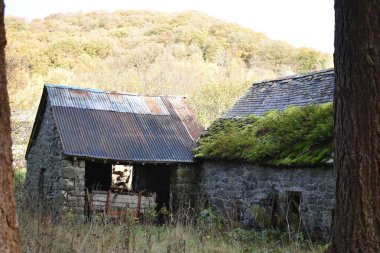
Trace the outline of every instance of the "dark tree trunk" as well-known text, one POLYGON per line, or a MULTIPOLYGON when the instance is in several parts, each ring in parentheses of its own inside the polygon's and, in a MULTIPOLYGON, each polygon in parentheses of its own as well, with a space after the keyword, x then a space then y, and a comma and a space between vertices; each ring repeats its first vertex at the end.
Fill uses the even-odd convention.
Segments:
POLYGON ((7 84, 5 66, 5 55, 4 50, 6 43, 4 20, 4 1, 0 1, 0 6, 0 252, 9 253, 7 252, 16 253, 21 251, 21 246, 17 221, 15 203, 13 195, 13 175, 12 164, 11 141, 10 114, 9 102, 7 90, 7 84))
POLYGON ((336 75, 335 86, 335 126, 334 130, 335 146, 336 194, 336 202, 330 251, 342 253, 353 252, 380 253, 380 247, 380 65, 379 56, 380 44, 380 0, 335 0, 335 53, 334 58, 336 75))

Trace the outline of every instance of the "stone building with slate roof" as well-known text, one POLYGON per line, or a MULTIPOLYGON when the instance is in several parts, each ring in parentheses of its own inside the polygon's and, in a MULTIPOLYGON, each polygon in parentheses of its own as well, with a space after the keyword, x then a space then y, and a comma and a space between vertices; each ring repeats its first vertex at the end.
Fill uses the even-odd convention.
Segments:
MULTIPOLYGON (((210 160, 204 159, 202 163, 202 172, 199 180, 205 197, 211 205, 215 207, 219 212, 239 219, 246 224, 252 226, 258 226, 259 222, 253 218, 252 207, 264 207, 274 223, 276 214, 280 214, 283 218, 287 216, 289 223, 293 222, 289 215, 296 217, 300 220, 302 230, 308 231, 307 235, 314 239, 328 239, 334 203, 335 185, 332 163, 314 167, 300 166, 291 168, 277 167, 265 167, 244 162, 233 162, 218 160, 210 160)), ((320 104, 333 101, 334 81, 334 69, 325 70, 297 76, 293 76, 261 82, 253 85, 248 90, 221 118, 228 119, 254 115, 260 116, 271 110, 283 110, 291 105, 298 106, 304 106, 312 104, 320 104)))
POLYGON ((147 96, 123 93, 118 93, 53 85, 45 85, 26 153, 27 171, 25 190, 26 202, 31 209, 52 213, 54 218, 68 211, 79 214, 84 214, 95 202, 108 213, 113 213, 109 206, 110 196, 117 202, 112 202, 118 209, 132 206, 136 209, 137 198, 128 197, 131 192, 154 193, 158 207, 171 206, 180 190, 194 191, 194 186, 182 178, 194 165, 192 148, 203 129, 196 117, 186 104, 185 98, 172 96, 147 96), (127 190, 119 188, 113 189, 113 177, 122 186, 122 180, 127 172, 130 187, 124 196, 114 194, 114 189, 118 192, 127 190), (129 170, 116 171, 116 166, 126 166, 129 170), (99 193, 96 200, 91 192, 95 190, 99 193), (108 195, 103 193, 112 192, 108 195))

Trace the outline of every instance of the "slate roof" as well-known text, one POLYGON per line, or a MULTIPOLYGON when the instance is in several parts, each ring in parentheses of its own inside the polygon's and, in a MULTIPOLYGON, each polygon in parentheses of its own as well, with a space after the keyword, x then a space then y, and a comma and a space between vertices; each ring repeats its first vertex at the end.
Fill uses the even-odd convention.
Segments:
POLYGON ((299 106, 303 106, 311 104, 319 104, 333 101, 334 83, 334 70, 332 69, 325 70, 314 72, 304 75, 293 76, 277 79, 265 81, 252 85, 242 98, 239 99, 221 118, 229 118, 240 117, 253 114, 258 115, 262 115, 271 110, 285 110, 289 105, 299 106))
POLYGON ((166 163, 179 162, 193 162, 192 145, 204 129, 187 105, 184 97, 172 96, 150 96, 122 93, 108 92, 97 90, 51 85, 45 85, 38 114, 35 121, 26 156, 38 132, 41 118, 47 102, 50 103, 65 154, 71 156, 105 159, 118 161, 166 163))

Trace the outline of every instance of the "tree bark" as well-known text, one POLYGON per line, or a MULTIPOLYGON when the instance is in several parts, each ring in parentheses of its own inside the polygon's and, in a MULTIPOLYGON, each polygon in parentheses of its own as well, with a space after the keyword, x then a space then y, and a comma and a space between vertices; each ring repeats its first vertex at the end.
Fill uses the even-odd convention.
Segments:
POLYGON ((336 76, 334 101, 335 109, 335 124, 334 129, 335 151, 336 189, 336 202, 332 233, 332 240, 329 251, 342 253, 353 252, 380 253, 380 63, 379 59, 380 43, 380 0, 335 0, 335 52, 334 59, 336 76))
POLYGON ((13 176, 12 163, 11 140, 10 113, 9 100, 7 90, 7 83, 5 67, 5 54, 4 49, 6 44, 6 40, 4 22, 4 1, 0 1, 0 6, 0 252, 8 253, 21 252, 21 246, 18 227, 15 204, 13 193, 13 176))

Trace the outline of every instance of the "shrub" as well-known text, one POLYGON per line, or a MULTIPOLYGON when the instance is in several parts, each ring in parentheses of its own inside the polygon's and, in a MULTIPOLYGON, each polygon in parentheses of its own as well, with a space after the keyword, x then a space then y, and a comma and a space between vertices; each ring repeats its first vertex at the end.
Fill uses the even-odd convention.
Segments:
POLYGON ((254 205, 250 207, 251 211, 251 212, 254 218, 259 224, 261 228, 267 229, 271 227, 271 218, 266 209, 257 205, 254 205))

